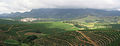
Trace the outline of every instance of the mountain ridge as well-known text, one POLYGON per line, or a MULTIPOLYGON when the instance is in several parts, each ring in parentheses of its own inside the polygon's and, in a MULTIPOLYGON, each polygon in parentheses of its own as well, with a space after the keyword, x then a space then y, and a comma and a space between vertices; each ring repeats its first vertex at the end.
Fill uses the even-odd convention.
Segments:
POLYGON ((12 18, 17 17, 24 17, 22 18, 27 17, 40 18, 75 18, 79 17, 82 18, 87 16, 88 15, 101 16, 120 16, 120 11, 111 11, 96 9, 58 9, 50 8, 52 9, 48 8, 50 9, 34 9, 29 12, 21 13, 18 12, 9 14, 4 14, 0 15, 0 17, 8 17, 12 18))

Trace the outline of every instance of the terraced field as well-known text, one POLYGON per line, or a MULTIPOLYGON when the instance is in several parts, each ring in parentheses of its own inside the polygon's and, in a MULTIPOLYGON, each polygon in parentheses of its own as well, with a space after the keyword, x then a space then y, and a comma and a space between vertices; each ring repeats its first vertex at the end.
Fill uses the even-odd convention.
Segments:
POLYGON ((15 24, 0 24, 0 46, 24 46, 22 45, 27 46, 119 46, 120 40, 119 41, 120 37, 120 30, 116 29, 118 30, 112 29, 114 30, 103 30, 105 29, 97 30, 98 29, 94 30, 79 30, 79 28, 78 28, 73 25, 68 24, 60 22, 42 22, 38 23, 31 23, 15 24), (17 43, 15 44, 16 41, 20 43, 19 44, 17 43), (31 36, 33 36, 35 37, 33 37, 32 38, 32 40, 31 40, 31 36), (10 42, 14 40, 15 40, 14 42, 10 42), (35 38, 34 40, 33 38, 35 38), (7 39, 7 43, 6 41, 7 39))

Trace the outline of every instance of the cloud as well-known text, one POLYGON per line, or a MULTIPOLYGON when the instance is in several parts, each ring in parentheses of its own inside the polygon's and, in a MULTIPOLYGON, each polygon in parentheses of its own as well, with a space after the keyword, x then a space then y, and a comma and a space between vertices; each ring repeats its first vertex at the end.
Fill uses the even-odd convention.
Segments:
POLYGON ((19 12, 24 12, 29 11, 33 9, 44 8, 85 8, 100 9, 105 9, 110 10, 117 9, 115 10, 119 9, 120 11, 120 2, 119 4, 120 0, 0 0, 0 13, 4 13, 19 12))

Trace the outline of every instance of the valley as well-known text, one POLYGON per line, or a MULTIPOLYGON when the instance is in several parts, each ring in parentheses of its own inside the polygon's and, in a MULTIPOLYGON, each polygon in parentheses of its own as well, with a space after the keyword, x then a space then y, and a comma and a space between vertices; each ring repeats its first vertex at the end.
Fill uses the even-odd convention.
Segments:
POLYGON ((120 44, 120 16, 119 11, 109 11, 94 9, 34 9, 29 12, 19 13, 20 12, 8 14, 0 14, 0 46, 119 46, 120 44))
POLYGON ((1 36, 0 41, 1 41, 0 44, 2 46, 19 46, 17 45, 22 46, 111 46, 116 45, 114 46, 119 46, 120 40, 119 41, 120 35, 120 28, 114 28, 116 27, 120 27, 117 25, 120 25, 120 24, 113 23, 111 24, 95 23, 86 23, 88 24, 82 23, 84 24, 77 22, 68 21, 50 22, 23 22, 7 20, 4 20, 0 21, 1 22, 10 22, 8 23, 1 23, 0 26, 0 38, 1 36))

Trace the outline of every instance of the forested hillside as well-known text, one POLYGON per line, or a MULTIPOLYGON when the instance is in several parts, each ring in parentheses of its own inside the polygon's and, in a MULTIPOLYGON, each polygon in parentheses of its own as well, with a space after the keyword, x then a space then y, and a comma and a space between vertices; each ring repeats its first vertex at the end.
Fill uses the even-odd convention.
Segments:
POLYGON ((40 9, 34 9, 29 12, 22 13, 16 12, 18 13, 5 14, 1 14, 0 17, 13 17, 11 18, 16 17, 29 17, 42 18, 62 18, 60 19, 65 18, 82 18, 87 16, 88 15, 101 16, 120 16, 120 15, 119 11, 109 11, 105 10, 91 9, 64 9, 50 8, 42 8, 40 9))

